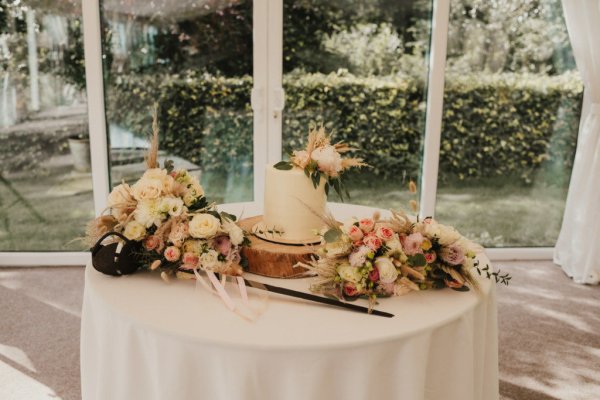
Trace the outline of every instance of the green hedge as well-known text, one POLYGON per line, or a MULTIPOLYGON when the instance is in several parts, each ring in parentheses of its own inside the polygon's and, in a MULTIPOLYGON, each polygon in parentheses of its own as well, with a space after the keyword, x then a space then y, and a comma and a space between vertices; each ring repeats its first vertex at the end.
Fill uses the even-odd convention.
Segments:
MULTIPOLYGON (((554 77, 511 75, 450 77, 446 81, 443 129, 440 152, 440 169, 442 178, 514 176, 528 182, 540 167, 550 162, 559 168, 570 168, 576 140, 582 96, 582 85, 573 74, 554 77)), ((310 121, 322 121, 334 132, 335 140, 346 140, 374 167, 372 173, 385 178, 400 174, 417 175, 420 167, 425 117, 424 85, 419 81, 396 78, 358 78, 342 72, 338 74, 301 74, 285 77, 286 106, 284 114, 284 145, 285 149, 302 147, 310 121)), ((252 114, 249 97, 252 84, 251 77, 225 78, 193 74, 146 77, 122 76, 109 88, 108 111, 109 120, 140 134, 148 132, 151 125, 150 110, 154 100, 160 103, 161 147, 200 165, 207 171, 226 170, 230 172, 242 162, 247 166, 252 157, 252 114)))

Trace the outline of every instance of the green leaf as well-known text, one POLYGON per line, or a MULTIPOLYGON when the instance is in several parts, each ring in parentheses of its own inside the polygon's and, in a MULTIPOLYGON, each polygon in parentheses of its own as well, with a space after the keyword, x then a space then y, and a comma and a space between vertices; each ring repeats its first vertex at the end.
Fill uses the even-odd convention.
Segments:
POLYGON ((172 160, 165 160, 164 163, 164 168, 168 171, 166 172, 170 173, 172 172, 174 168, 174 164, 172 160))
POLYGON ((312 175, 311 177, 313 185, 315 189, 319 186, 320 182, 320 173, 317 171, 315 171, 312 175))
POLYGON ((465 285, 461 286, 463 287, 457 288, 452 288, 453 290, 461 292, 465 292, 470 291, 469 287, 465 285))
POLYGON ((324 238, 327 243, 331 243, 335 242, 340 238, 341 234, 341 232, 337 229, 332 229, 334 228, 330 229, 324 234, 324 238))
POLYGON ((279 170, 290 170, 293 168, 293 164, 291 162, 281 161, 274 165, 274 169, 275 168, 279 170))
POLYGON ((324 186, 324 188, 326 196, 328 196, 329 192, 329 190, 330 186, 328 182, 326 182, 324 186))
POLYGON ((206 213, 211 215, 218 219, 220 221, 221 221, 221 217, 218 212, 210 210, 211 211, 206 211, 206 213))
POLYGON ((223 211, 220 214, 222 219, 227 219, 234 222, 238 219, 237 218, 236 216, 223 211))
POLYGON ((425 256, 422 254, 416 254, 408 257, 408 261, 411 266, 417 266, 415 267, 424 266, 427 264, 426 261, 425 256))

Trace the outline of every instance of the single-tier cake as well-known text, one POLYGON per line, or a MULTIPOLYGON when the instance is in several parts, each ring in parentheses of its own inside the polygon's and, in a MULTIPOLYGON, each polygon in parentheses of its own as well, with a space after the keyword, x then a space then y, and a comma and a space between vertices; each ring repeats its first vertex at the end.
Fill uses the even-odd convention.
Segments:
POLYGON ((320 241, 320 237, 315 235, 315 231, 320 229, 324 224, 322 218, 325 213, 326 202, 325 185, 325 179, 321 180, 319 186, 315 188, 311 180, 302 169, 296 167, 286 170, 279 170, 268 164, 266 171, 264 206, 264 213, 263 220, 254 228, 254 233, 261 238, 279 243, 298 244, 314 243, 320 241))

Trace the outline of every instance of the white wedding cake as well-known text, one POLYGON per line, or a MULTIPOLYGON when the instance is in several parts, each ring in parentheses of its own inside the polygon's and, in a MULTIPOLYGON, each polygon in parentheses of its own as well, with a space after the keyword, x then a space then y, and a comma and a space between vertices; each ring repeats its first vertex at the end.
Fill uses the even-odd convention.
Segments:
POLYGON ((287 170, 276 169, 273 165, 267 165, 266 170, 264 201, 264 214, 262 222, 255 230, 255 234, 265 239, 281 243, 299 244, 320 242, 320 237, 314 233, 325 225, 321 217, 325 214, 327 196, 325 192, 325 182, 323 178, 318 187, 314 187, 310 178, 306 176, 305 171, 297 167, 287 170))

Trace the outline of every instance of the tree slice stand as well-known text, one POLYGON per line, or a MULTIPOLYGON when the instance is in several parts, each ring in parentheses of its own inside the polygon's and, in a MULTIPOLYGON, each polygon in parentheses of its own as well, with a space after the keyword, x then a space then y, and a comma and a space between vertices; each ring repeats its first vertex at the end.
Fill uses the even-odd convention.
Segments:
MULTIPOLYGON (((319 245, 289 245, 271 242, 250 234, 249 237, 252 246, 243 248, 242 252, 248 261, 248 272, 269 277, 280 278, 297 278, 304 274, 307 270, 301 267, 294 268, 294 265, 299 262, 308 262, 317 249, 319 245)), ((240 220, 239 224, 246 232, 251 233, 253 227, 262 220, 262 216, 257 216, 240 220)))

